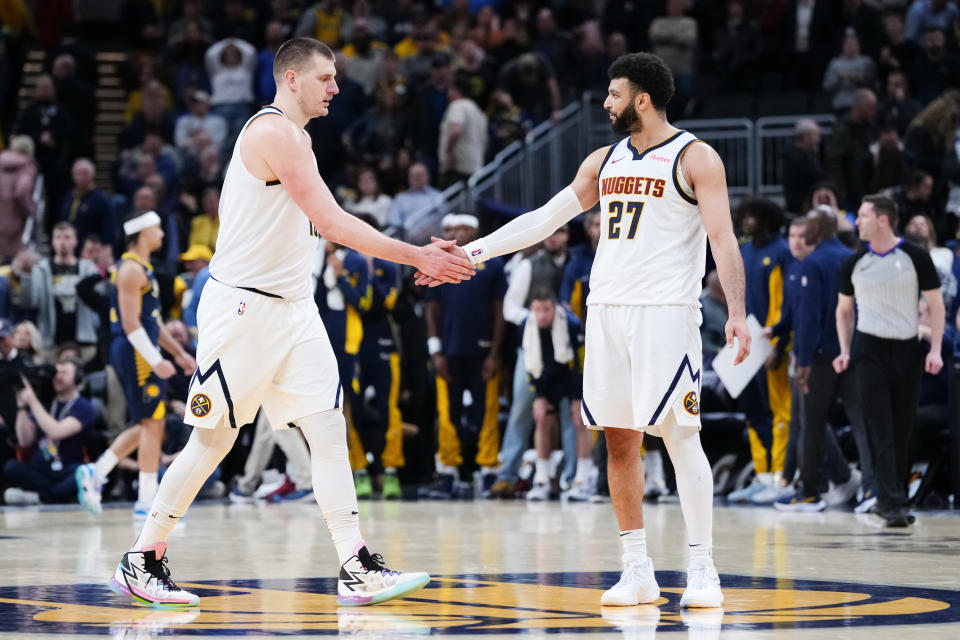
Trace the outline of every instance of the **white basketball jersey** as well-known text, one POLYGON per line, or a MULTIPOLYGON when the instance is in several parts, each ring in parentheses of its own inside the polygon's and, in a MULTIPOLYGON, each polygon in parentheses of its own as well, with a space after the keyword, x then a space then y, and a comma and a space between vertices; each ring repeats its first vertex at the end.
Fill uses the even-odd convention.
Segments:
POLYGON ((226 173, 219 207, 220 225, 216 250, 210 265, 211 276, 226 285, 254 289, 290 300, 313 296, 312 268, 318 244, 319 232, 277 180, 266 182, 251 175, 242 161, 240 146, 246 128, 258 117, 284 115, 276 107, 264 107, 248 121, 237 138, 232 157, 226 173))
POLYGON ((680 131, 663 142, 640 152, 632 145, 629 137, 611 146, 599 171, 601 234, 591 274, 588 304, 631 305, 698 305, 705 268, 706 236, 697 202, 679 169, 680 160, 687 149, 699 139, 685 131, 680 131))

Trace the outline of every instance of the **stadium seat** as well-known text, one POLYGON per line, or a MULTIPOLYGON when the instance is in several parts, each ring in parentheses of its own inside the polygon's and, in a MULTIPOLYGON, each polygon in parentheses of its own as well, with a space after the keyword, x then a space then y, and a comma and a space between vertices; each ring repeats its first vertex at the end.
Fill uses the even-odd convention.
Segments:
POLYGON ((754 113, 754 100, 751 94, 744 92, 727 92, 705 97, 702 101, 700 117, 707 119, 714 118, 752 118, 754 113))
POLYGON ((795 89, 786 90, 763 94, 758 97, 756 111, 758 117, 789 115, 799 115, 807 113, 808 103, 808 98, 805 92, 795 89))

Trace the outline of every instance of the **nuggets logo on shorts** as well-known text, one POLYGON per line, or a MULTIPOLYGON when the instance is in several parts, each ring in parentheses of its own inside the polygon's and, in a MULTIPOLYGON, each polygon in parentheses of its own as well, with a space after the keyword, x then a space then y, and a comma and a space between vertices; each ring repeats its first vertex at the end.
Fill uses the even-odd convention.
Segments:
POLYGON ((208 396, 199 392, 193 396, 190 403, 190 411, 195 417, 202 418, 208 415, 212 408, 212 403, 208 396))
POLYGON ((683 402, 684 410, 689 414, 694 416, 699 415, 699 407, 696 392, 692 391, 685 395, 683 402))

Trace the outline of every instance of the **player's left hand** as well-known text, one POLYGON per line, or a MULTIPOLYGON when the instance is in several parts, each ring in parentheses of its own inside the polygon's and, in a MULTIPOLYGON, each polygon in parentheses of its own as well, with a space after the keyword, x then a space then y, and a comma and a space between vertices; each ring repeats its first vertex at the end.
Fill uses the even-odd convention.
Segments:
POLYGON ((925 372, 934 375, 939 373, 943 366, 942 356, 939 352, 931 351, 926 355, 925 366, 925 372))
POLYGON ((726 340, 728 348, 734 346, 734 338, 737 338, 737 355, 733 364, 737 365, 744 361, 748 356, 750 352, 751 342, 751 336, 745 318, 734 318, 732 317, 728 319, 725 328, 726 340))
POLYGON ((195 370, 196 370, 197 366, 195 359, 188 353, 184 352, 175 357, 176 364, 182 369, 185 374, 192 375, 195 370))
POLYGON ((444 283, 458 283, 469 278, 475 274, 475 268, 468 258, 462 248, 456 246, 455 240, 440 240, 436 238, 431 238, 431 244, 420 247, 418 256, 414 265, 418 268, 415 276, 417 285, 425 284, 432 287, 444 283))

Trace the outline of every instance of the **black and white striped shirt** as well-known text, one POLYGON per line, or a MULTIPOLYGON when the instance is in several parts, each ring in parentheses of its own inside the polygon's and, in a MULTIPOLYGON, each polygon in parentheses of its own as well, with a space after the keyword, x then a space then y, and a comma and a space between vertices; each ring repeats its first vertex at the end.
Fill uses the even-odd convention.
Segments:
POLYGON ((918 334, 918 303, 920 292, 940 288, 940 281, 932 260, 926 250, 901 239, 897 245, 885 253, 877 253, 868 245, 862 248, 843 263, 840 270, 839 293, 854 297, 857 308, 856 328, 859 332, 880 338, 903 340, 916 338, 918 334))

